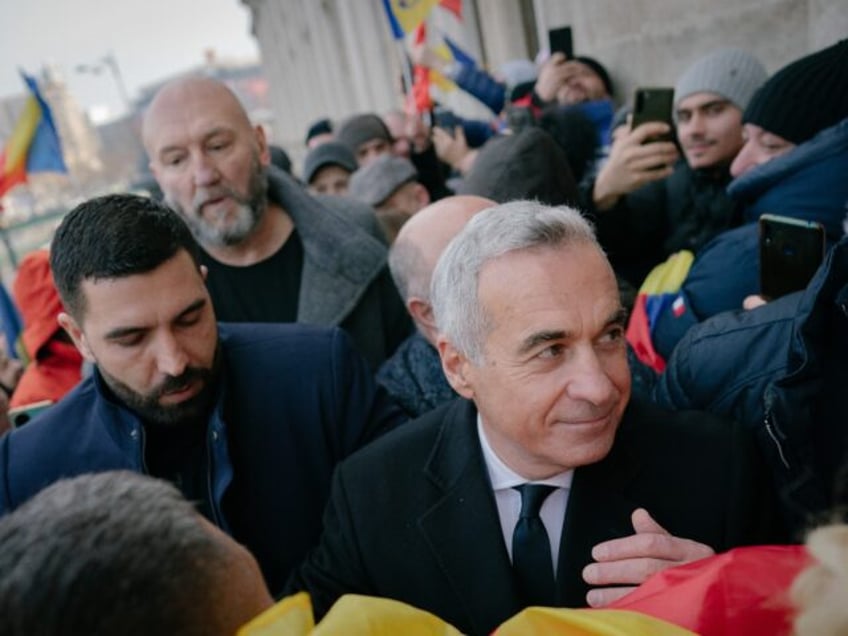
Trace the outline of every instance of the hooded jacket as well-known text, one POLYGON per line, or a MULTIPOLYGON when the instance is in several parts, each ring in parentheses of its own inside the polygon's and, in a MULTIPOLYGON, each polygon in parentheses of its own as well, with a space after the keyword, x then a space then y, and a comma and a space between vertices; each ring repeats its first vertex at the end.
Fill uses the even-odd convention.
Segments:
POLYGON ((759 245, 757 220, 762 213, 769 213, 823 223, 830 241, 837 241, 844 233, 848 191, 848 118, 787 153, 787 154, 755 167, 732 182, 728 188, 729 195, 744 205, 745 225, 721 234, 707 244, 697 256, 680 291, 678 303, 674 312, 670 307, 659 317, 654 333, 654 347, 667 360, 677 343, 691 326, 723 311, 740 309, 745 296, 759 293, 759 245))

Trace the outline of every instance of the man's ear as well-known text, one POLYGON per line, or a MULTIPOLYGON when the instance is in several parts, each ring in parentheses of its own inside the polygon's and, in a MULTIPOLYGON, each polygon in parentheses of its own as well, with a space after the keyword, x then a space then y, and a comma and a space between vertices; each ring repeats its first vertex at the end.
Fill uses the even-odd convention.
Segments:
POLYGON ((204 265, 200 265, 199 269, 202 279, 204 283, 207 281, 208 273, 208 267, 204 265))
POLYGON ((413 296, 407 299, 406 304, 408 311, 426 339, 435 347, 438 333, 432 308, 430 303, 418 297, 413 296))
POLYGON ((271 161, 270 149, 267 140, 265 129, 261 125, 257 125, 254 127, 257 143, 258 145, 259 157, 261 165, 266 166, 270 165, 271 161))
POLYGON ((94 356, 88 345, 86 338, 78 324, 70 315, 65 312, 61 312, 58 316, 58 323, 67 333, 85 360, 92 363, 96 363, 94 356))
POLYGON ((443 371, 449 383, 458 394, 467 399, 472 399, 474 395, 473 385, 469 380, 471 375, 471 364, 463 353, 458 350, 441 332, 436 339, 436 345, 441 359, 443 371))

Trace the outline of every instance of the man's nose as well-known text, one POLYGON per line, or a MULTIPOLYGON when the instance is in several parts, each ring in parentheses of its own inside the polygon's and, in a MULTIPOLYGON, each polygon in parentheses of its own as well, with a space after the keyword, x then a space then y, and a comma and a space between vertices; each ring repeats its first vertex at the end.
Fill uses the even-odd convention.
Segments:
POLYGON ((604 366, 593 349, 588 349, 579 353, 576 362, 576 368, 572 368, 572 373, 568 387, 568 394, 573 399, 587 402, 599 406, 607 404, 615 391, 615 386, 611 380, 604 366))
POLYGON ((757 164, 751 142, 747 141, 736 156, 733 161, 730 167, 730 173, 734 178, 739 176, 757 164))
POLYGON ((173 334, 163 334, 157 343, 156 358, 157 369, 161 374, 177 377, 183 373, 188 365, 188 355, 183 347, 173 334))
POLYGON ((687 125, 687 131, 689 135, 702 135, 704 132, 705 118, 699 113, 696 112, 691 115, 687 125))
POLYGON ((215 163, 209 158, 202 154, 193 159, 193 173, 195 184, 199 186, 207 186, 215 183, 220 179, 220 174, 215 163))

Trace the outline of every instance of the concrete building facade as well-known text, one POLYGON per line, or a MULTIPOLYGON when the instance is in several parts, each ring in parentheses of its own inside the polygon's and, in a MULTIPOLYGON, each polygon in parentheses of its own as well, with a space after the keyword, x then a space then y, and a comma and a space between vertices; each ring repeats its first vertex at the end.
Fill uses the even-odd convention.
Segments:
MULTIPOLYGON (((848 2, 844 0, 463 0, 463 22, 449 19, 441 9, 434 10, 429 25, 450 35, 490 69, 514 57, 534 58, 540 47, 547 44, 547 29, 567 24, 573 26, 575 53, 594 56, 608 67, 617 86, 617 99, 624 103, 637 85, 673 85, 677 76, 696 58, 720 46, 742 47, 759 57, 770 72, 807 53, 828 45, 848 35, 848 2)), ((383 112, 402 105, 400 56, 397 43, 391 37, 381 0, 241 0, 250 10, 270 90, 275 140, 290 149, 297 158, 308 123, 325 116, 337 120, 361 111, 383 112)))

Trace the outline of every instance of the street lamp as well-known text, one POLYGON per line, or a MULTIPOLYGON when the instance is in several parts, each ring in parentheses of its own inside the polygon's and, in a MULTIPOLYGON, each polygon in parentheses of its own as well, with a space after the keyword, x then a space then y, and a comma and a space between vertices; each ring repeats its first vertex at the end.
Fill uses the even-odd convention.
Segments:
POLYGON ((99 75, 106 68, 111 74, 124 105, 128 113, 132 111, 132 105, 126 89, 118 63, 114 53, 110 51, 109 53, 96 62, 91 64, 79 64, 75 66, 75 71, 79 73, 90 73, 95 75, 99 75))

